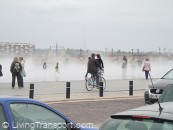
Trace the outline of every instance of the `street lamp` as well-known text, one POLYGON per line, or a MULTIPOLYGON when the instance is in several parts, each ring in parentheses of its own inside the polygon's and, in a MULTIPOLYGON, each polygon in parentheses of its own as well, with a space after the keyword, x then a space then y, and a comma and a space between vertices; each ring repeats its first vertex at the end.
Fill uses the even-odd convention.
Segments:
POLYGON ((133 50, 135 49, 131 49, 132 51, 132 56, 133 54, 133 50))

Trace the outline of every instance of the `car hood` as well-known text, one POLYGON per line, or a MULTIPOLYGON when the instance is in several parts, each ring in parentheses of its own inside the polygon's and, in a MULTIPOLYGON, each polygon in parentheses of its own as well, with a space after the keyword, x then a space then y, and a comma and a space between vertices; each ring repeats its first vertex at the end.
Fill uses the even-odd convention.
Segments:
MULTIPOLYGON (((171 79, 160 79, 156 80, 153 84, 154 84, 154 89, 155 88, 164 89, 166 88, 168 84, 173 84, 173 80, 171 79)), ((148 86, 151 88, 153 87, 152 85, 151 85, 148 86)))

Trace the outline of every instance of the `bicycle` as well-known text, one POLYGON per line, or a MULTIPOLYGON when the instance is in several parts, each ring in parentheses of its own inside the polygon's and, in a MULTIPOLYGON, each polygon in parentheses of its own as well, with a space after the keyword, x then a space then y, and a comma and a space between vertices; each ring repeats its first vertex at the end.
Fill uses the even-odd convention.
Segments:
MULTIPOLYGON (((98 88, 99 90, 99 86, 97 86, 96 81, 96 77, 92 75, 90 77, 86 77, 85 80, 86 80, 85 85, 87 90, 90 91, 94 88, 98 88)), ((104 77, 103 76, 104 73, 102 69, 101 71, 97 72, 99 73, 99 82, 103 82, 103 91, 106 87, 106 81, 104 77)))

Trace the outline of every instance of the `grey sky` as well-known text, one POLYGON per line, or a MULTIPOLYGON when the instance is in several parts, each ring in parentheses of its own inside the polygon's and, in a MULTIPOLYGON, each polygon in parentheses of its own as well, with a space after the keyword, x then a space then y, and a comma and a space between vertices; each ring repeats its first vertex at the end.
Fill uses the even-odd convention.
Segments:
POLYGON ((55 43, 66 48, 100 50, 105 50, 105 48, 119 50, 131 51, 132 47, 135 50, 139 49, 142 51, 152 51, 150 50, 158 51, 159 48, 173 49, 173 0, 0 0, 0 42, 27 42, 35 44, 37 48, 48 48, 55 45, 55 43))

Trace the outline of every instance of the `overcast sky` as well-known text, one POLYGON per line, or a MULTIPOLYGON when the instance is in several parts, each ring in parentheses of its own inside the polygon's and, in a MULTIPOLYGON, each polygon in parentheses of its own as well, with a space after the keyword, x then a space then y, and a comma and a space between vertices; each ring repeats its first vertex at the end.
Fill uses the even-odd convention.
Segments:
POLYGON ((0 0, 0 42, 21 42, 32 43, 36 45, 36 48, 48 48, 51 46, 55 46, 56 42, 61 47, 79 49, 103 50, 108 49, 131 51, 131 49, 143 51, 158 51, 159 47, 163 50, 164 48, 169 49, 173 49, 173 0, 0 0))

